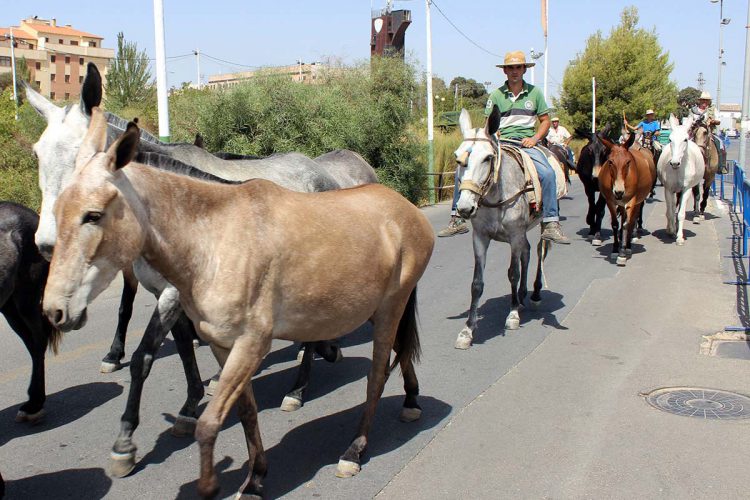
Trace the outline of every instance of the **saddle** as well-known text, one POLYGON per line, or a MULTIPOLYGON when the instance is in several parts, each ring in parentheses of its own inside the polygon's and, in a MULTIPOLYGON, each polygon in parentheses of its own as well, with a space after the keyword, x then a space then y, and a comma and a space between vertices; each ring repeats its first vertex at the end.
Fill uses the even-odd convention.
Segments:
MULTIPOLYGON (((525 195, 529 204, 533 211, 541 211, 542 205, 542 193, 541 184, 536 167, 531 157, 524 151, 519 142, 506 139, 500 139, 500 150, 501 154, 507 154, 516 160, 519 164, 524 172, 527 188, 525 195)), ((534 147, 543 153, 552 167, 555 174, 557 199, 561 198, 567 194, 567 187, 563 170, 557 159, 551 151, 541 146, 534 147)))

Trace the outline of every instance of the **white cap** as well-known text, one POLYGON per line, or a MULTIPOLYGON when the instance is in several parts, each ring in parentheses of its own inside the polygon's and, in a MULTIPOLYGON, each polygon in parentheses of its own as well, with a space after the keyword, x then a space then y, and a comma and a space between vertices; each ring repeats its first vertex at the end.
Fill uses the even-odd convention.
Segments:
POLYGON ((704 90, 704 91, 701 92, 699 99, 705 99, 710 100, 712 99, 710 94, 709 92, 704 90))
POLYGON ((655 113, 653 109, 647 109, 645 114, 647 115, 649 114, 653 114, 655 113))

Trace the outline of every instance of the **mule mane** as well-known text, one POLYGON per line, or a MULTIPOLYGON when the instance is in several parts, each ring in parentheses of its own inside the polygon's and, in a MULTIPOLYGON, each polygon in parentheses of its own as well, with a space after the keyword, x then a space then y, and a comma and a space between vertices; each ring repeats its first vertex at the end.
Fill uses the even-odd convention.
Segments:
POLYGON ((174 159, 167 155, 154 152, 144 151, 139 151, 135 159, 137 162, 162 170, 197 179, 224 184, 240 184, 245 181, 233 181, 221 178, 174 159))
MULTIPOLYGON (((118 136, 125 132, 127 128, 128 121, 110 112, 105 112, 105 114, 109 128, 116 130, 118 136)), ((143 141, 154 144, 164 145, 164 143, 146 131, 142 128, 140 128, 140 139, 143 141)))

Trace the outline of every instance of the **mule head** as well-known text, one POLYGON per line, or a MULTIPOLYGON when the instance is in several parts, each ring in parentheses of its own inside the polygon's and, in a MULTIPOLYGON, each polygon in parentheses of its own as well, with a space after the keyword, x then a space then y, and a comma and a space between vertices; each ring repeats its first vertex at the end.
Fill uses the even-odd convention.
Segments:
POLYGON ((457 204, 457 210, 460 216, 467 219, 475 216, 478 209, 480 200, 484 194, 484 189, 492 179, 490 179, 493 164, 498 160, 496 150, 495 134, 499 128, 500 116, 499 109, 495 106, 488 118, 484 129, 472 128, 470 116, 466 110, 462 110, 459 120, 460 128, 464 138, 455 153, 457 162, 463 169, 462 181, 460 187, 460 195, 457 204))
POLYGON ((30 85, 25 84, 26 97, 31 106, 46 120, 47 126, 37 142, 32 147, 39 164, 39 183, 42 194, 42 201, 39 224, 35 236, 36 243, 42 255, 49 261, 54 245, 56 232, 53 211, 54 204, 62 189, 70 183, 78 150, 88 129, 92 108, 100 105, 102 96, 102 81, 99 72, 94 64, 89 63, 86 77, 83 83, 80 104, 59 107, 34 90, 30 85))
POLYGON ((624 145, 614 144, 605 138, 605 143, 609 148, 609 152, 605 167, 609 176, 612 180, 612 192, 615 199, 619 201, 625 199, 627 188, 626 183, 629 173, 630 167, 634 168, 634 159, 629 149, 633 144, 635 140, 635 134, 631 134, 624 145))
POLYGON ((54 213, 57 223, 57 240, 50 267, 43 303, 44 311, 51 323, 62 332, 77 329, 85 325, 87 305, 106 288, 120 270, 129 265, 138 257, 145 238, 140 222, 143 218, 143 208, 132 194, 132 186, 120 169, 132 161, 138 151, 139 131, 135 124, 130 124, 126 132, 106 151, 106 118, 98 108, 93 108, 91 124, 80 148, 72 181, 60 194, 55 204, 54 213))
POLYGON ((669 155, 669 164, 674 169, 679 168, 683 160, 687 154, 689 139, 690 141, 689 132, 693 124, 692 116, 685 119, 681 125, 679 121, 672 113, 669 119, 671 130, 669 138, 670 142, 669 155))
POLYGON ((597 133, 593 134, 589 144, 586 146, 588 149, 588 153, 592 166, 592 171, 591 176, 593 180, 597 180, 600 174, 602 168, 606 162, 611 148, 613 144, 602 131, 597 133))

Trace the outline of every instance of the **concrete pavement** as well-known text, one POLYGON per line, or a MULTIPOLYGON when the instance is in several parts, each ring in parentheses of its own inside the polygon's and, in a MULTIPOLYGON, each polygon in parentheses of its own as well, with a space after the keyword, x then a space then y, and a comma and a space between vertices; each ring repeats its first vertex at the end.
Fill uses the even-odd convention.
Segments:
MULTIPOLYGON (((679 386, 715 388, 750 395, 750 361, 708 356, 698 353, 702 338, 739 322, 736 308, 737 288, 721 282, 734 274, 734 261, 726 257, 732 248, 732 223, 724 207, 711 200, 706 221, 698 225, 686 222, 687 243, 679 248, 660 229, 642 240, 646 252, 636 254, 615 276, 594 279, 576 306, 561 323, 566 328, 553 331, 536 349, 459 413, 378 495, 377 499, 521 498, 747 498, 747 475, 743 472, 750 447, 750 420, 719 421, 673 415, 650 407, 642 394, 661 388, 679 386)), ((664 228, 663 203, 645 220, 648 228, 664 228)))

